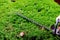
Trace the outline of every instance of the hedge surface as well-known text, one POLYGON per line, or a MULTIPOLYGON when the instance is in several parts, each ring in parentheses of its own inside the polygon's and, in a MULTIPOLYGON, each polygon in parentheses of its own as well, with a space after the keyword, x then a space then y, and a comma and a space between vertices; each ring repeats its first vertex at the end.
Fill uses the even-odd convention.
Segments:
POLYGON ((0 40, 32 40, 32 38, 30 37, 37 36, 36 39, 37 40, 59 40, 59 37, 58 36, 54 36, 49 32, 45 30, 41 30, 41 29, 37 27, 39 26, 34 25, 36 24, 31 23, 24 19, 16 15, 16 13, 20 13, 27 17, 36 21, 37 22, 38 22, 43 25, 47 26, 49 29, 51 25, 54 24, 55 24, 55 20, 56 18, 60 13, 60 6, 55 2, 53 1, 55 0, 14 0, 16 2, 12 2, 13 0, 0 0, 0 40), (25 37, 23 38, 19 36, 18 38, 17 35, 19 35, 20 32, 24 31, 25 33, 25 37))

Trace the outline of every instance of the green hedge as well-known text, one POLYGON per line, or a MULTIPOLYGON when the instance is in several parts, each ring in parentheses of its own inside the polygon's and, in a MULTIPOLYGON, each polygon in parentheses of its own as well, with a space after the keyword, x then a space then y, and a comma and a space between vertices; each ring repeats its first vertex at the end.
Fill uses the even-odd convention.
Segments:
POLYGON ((31 37, 36 36, 36 40, 42 40, 40 39, 45 40, 57 40, 60 38, 57 36, 54 37, 49 31, 44 30, 44 31, 39 28, 38 29, 38 25, 37 27, 36 25, 29 22, 22 18, 17 16, 15 13, 19 13, 17 12, 21 13, 27 17, 32 19, 36 21, 37 22, 38 22, 43 25, 47 26, 49 29, 51 25, 54 24, 55 24, 55 19, 59 14, 60 16, 60 6, 55 2, 53 1, 55 0, 16 0, 16 2, 12 2, 11 0, 2 0, 4 1, 0 0, 0 40, 29 40, 31 39, 32 40, 31 37), (22 31, 26 32, 25 36, 26 35, 24 38, 19 37, 15 37, 22 31), (27 38, 28 38, 29 39, 27 39, 27 38))

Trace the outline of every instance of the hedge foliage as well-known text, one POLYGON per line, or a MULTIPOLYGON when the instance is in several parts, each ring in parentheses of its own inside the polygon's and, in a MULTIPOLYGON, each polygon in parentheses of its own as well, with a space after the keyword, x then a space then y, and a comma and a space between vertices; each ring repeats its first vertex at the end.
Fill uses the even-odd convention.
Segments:
POLYGON ((33 37, 36 37, 36 40, 59 40, 60 38, 57 36, 53 36, 50 32, 45 30, 41 30, 41 29, 37 27, 39 26, 35 26, 37 25, 31 23, 24 19, 16 15, 16 13, 21 13, 27 17, 36 21, 37 22, 38 22, 43 25, 47 26, 49 29, 51 25, 54 24, 55 24, 55 20, 56 18, 60 13, 60 6, 55 2, 53 1, 55 0, 15 0, 15 2, 13 2, 10 0, 0 0, 0 40, 32 40, 33 37), (22 31, 23 31, 27 34, 24 35, 27 35, 23 38, 19 37, 15 37, 22 31), (32 38, 31 39, 31 37, 32 37, 32 38))

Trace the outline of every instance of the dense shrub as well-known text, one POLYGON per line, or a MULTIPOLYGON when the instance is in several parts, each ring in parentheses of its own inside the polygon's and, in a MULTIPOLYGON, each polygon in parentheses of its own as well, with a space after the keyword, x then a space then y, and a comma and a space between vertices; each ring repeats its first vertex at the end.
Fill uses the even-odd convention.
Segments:
POLYGON ((19 13, 18 12, 23 14, 25 16, 36 21, 37 22, 38 22, 43 25, 47 26, 49 29, 51 25, 54 24, 55 24, 55 19, 60 13, 60 7, 56 2, 55 4, 54 0, 16 0, 15 2, 11 2, 11 0, 0 0, 0 40, 31 40, 36 38, 36 40, 59 40, 60 38, 57 36, 53 36, 51 33, 51 32, 44 30, 39 29, 41 28, 37 28, 39 27, 34 24, 16 15, 15 13, 19 13), (23 38, 19 36, 16 35, 19 35, 20 31, 21 32, 24 31, 26 33, 24 37, 23 38))

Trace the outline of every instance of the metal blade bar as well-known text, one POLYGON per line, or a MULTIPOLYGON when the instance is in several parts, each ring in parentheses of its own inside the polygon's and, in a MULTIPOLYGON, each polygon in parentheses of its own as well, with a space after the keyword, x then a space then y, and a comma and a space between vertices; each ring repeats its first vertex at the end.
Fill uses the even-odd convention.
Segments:
POLYGON ((35 20, 30 19, 25 16, 21 14, 17 13, 17 15, 23 18, 24 19, 25 19, 30 22, 34 24, 35 24, 40 27, 44 27, 45 29, 49 31, 50 29, 42 25, 37 22, 33 21, 35 20))

